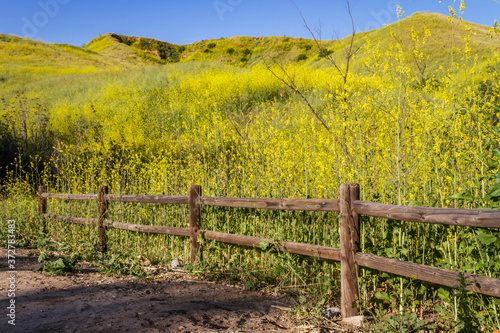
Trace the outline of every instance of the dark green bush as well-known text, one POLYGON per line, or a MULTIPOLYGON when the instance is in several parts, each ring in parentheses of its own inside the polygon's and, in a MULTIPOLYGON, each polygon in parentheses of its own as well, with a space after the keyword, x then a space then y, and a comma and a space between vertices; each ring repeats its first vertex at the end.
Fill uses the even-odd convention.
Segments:
POLYGON ((325 57, 325 53, 328 56, 332 54, 333 54, 333 50, 331 50, 325 49, 324 52, 320 51, 318 55, 319 58, 321 58, 325 57))
POLYGON ((299 54, 297 57, 296 61, 298 61, 296 62, 302 61, 307 59, 307 55, 305 54, 299 54))

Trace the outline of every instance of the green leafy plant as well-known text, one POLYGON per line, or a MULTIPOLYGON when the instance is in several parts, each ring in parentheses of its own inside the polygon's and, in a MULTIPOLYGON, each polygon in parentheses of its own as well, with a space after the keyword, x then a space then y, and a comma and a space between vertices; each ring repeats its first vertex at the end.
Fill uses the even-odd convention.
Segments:
POLYGON ((129 275, 136 276, 140 278, 146 278, 149 274, 143 270, 142 264, 137 258, 132 255, 131 256, 127 256, 119 254, 100 254, 97 263, 99 266, 99 271, 107 275, 129 275))
POLYGON ((460 280, 458 288, 454 295, 458 301, 458 311, 457 315, 458 319, 455 325, 455 330, 460 333, 477 332, 481 331, 481 326, 479 320, 479 315, 477 311, 472 304, 475 297, 475 293, 466 289, 468 285, 465 278, 463 273, 460 273, 460 280))
POLYGON ((260 241, 258 245, 259 248, 264 251, 269 250, 271 249, 273 244, 269 242, 264 241, 260 241))
POLYGON ((244 286, 245 290, 249 290, 252 291, 257 290, 257 287, 254 281, 252 280, 254 279, 250 279, 246 281, 245 280, 244 286))
MULTIPOLYGON (((496 172, 489 180, 493 182, 493 183, 489 190, 487 194, 483 199, 484 202, 490 201, 491 208, 500 208, 500 172, 496 172)), ((489 168, 489 170, 493 170, 497 169, 500 165, 498 161, 500 158, 500 150, 498 149, 493 150, 493 155, 496 159, 490 158, 487 159, 487 163, 489 168)))
POLYGON ((74 255, 58 257, 54 257, 52 253, 42 252, 38 258, 38 262, 43 263, 40 267, 33 270, 38 271, 44 272, 50 275, 64 275, 74 271, 76 265, 82 258, 78 255, 74 255))
POLYGON ((419 318, 415 313, 394 314, 383 310, 376 309, 373 315, 374 324, 369 324, 363 331, 378 333, 395 332, 399 333, 403 332, 408 333, 416 333, 435 329, 436 325, 429 320, 419 318))
POLYGON ((57 249, 56 243, 52 242, 51 237, 44 232, 40 231, 39 231, 34 241, 34 246, 38 249, 42 251, 53 251, 57 249))

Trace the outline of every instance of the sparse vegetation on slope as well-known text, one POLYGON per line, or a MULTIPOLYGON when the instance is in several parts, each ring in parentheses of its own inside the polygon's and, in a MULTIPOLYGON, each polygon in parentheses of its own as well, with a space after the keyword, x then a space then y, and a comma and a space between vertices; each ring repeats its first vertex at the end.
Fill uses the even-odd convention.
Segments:
POLYGON ((125 36, 111 33, 98 37, 87 44, 85 48, 99 52, 106 52, 109 56, 118 51, 124 58, 131 57, 137 59, 137 57, 141 58, 145 61, 162 64, 173 62, 177 62, 179 59, 179 47, 169 43, 149 38, 125 36), (129 55, 126 51, 135 53, 135 57, 129 55), (118 44, 123 44, 131 48, 124 47, 118 44))

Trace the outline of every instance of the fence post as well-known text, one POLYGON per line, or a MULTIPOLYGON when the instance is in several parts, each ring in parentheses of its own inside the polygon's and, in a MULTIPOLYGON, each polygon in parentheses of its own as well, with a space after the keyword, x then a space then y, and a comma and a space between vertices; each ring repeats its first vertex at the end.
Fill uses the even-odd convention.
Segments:
POLYGON ((197 241, 197 235, 198 231, 201 227, 201 206, 197 199, 201 194, 201 186, 197 185, 191 185, 189 189, 189 200, 190 222, 190 260, 191 264, 195 263, 197 253, 199 250, 199 244, 197 241))
POLYGON ((107 214, 108 202, 104 197, 108 192, 108 186, 98 186, 98 223, 99 243, 101 252, 107 252, 107 246, 104 222, 107 214))
MULTIPOLYGON (((360 218, 358 213, 354 212, 352 208, 350 209, 353 222, 352 227, 351 235, 353 252, 355 253, 360 251, 360 218)), ((357 200, 360 200, 360 193, 359 184, 350 184, 350 207, 352 207, 352 203, 357 200)), ((358 267, 356 264, 356 269, 358 272, 358 267)))
POLYGON ((358 281, 358 269, 354 259, 354 255, 359 249, 360 236, 359 229, 359 217, 357 213, 352 212, 351 205, 352 201, 359 200, 359 184, 342 184, 340 188, 340 211, 341 215, 340 228, 340 240, 341 270, 341 313, 343 318, 355 316, 359 314, 359 310, 356 304, 359 298, 358 281))
POLYGON ((45 187, 43 186, 39 186, 38 189, 38 206, 39 212, 42 222, 42 226, 45 227, 45 221, 44 214, 46 213, 47 209, 47 198, 43 198, 42 195, 45 191, 45 187))

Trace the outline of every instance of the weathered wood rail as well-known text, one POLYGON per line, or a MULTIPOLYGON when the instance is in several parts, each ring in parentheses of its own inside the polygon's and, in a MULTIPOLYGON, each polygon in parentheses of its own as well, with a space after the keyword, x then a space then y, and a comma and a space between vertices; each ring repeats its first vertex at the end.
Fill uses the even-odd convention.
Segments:
MULTIPOLYGON (((341 309, 343 317, 356 316, 359 311, 356 305, 356 300, 359 296, 358 283, 359 266, 365 267, 450 287, 457 287, 461 273, 456 271, 372 255, 360 252, 360 215, 377 217, 395 220, 461 226, 489 228, 500 228, 500 211, 492 210, 411 207, 373 203, 359 200, 359 184, 342 184, 340 190, 340 199, 275 199, 210 197, 201 195, 202 188, 196 184, 190 187, 188 196, 123 195, 109 194, 107 186, 100 186, 97 194, 69 194, 45 193, 45 188, 41 185, 38 190, 39 210, 42 220, 55 220, 78 224, 95 224, 99 231, 99 243, 102 251, 107 251, 105 228, 114 228, 138 232, 166 234, 189 237, 191 252, 189 256, 193 265, 200 249, 198 236, 210 240, 256 248, 263 241, 269 243, 280 251, 341 262, 341 309), (202 206, 216 206, 241 208, 285 210, 326 211, 340 212, 340 248, 336 248, 285 241, 274 241, 268 238, 233 234, 207 230, 202 230, 202 206), (109 201, 166 204, 184 204, 189 206, 189 228, 137 225, 106 219, 109 201), (83 218, 51 215, 47 213, 47 198, 69 200, 98 200, 98 218, 83 218)), ((470 284, 467 289, 489 296, 500 297, 500 279, 473 274, 463 274, 470 284)))

